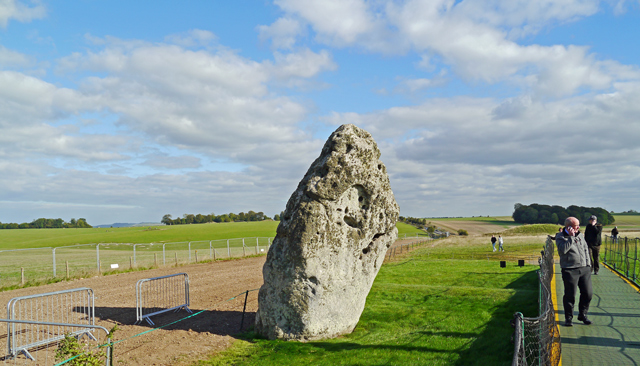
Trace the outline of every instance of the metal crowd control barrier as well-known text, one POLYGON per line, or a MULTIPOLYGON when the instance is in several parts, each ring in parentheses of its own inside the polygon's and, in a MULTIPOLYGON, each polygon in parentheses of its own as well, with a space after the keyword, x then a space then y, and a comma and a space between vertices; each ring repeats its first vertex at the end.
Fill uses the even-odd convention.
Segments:
POLYGON ((43 346, 64 339, 64 335, 69 334, 80 337, 86 335, 95 340, 91 332, 94 327, 95 315, 94 294, 91 288, 78 288, 67 290, 12 298, 7 305, 7 317, 8 321, 7 336, 8 351, 12 358, 23 352, 27 358, 33 359, 28 350, 33 348, 43 346), (58 324, 55 328, 40 326, 42 322, 54 323, 58 324), (73 331, 59 324, 66 324, 70 327, 81 328, 73 331))
MULTIPOLYGON (((35 325, 44 329, 46 328, 48 332, 53 332, 52 329, 69 328, 83 328, 83 330, 90 329, 90 331, 94 329, 104 331, 107 341, 106 345, 107 345, 105 354, 106 356, 105 365, 111 365, 112 352, 113 348, 112 340, 108 330, 102 326, 82 324, 59 323, 53 322, 32 321, 5 319, 0 319, 0 322, 4 322, 8 323, 8 327, 12 324, 31 325, 35 325)), ((37 359, 27 352, 24 352, 26 356, 37 363, 39 363, 37 359)), ((74 332, 63 333, 62 337, 58 338, 57 340, 63 339, 65 335, 73 333, 74 332)), ((95 340, 95 337, 91 337, 95 340)), ((11 356, 15 357, 16 355, 11 356)))
POLYGON ((177 311, 184 308, 187 312, 192 313, 189 307, 189 279, 187 273, 180 273, 176 274, 139 280, 136 285, 136 313, 137 319, 135 325, 145 320, 151 325, 155 325, 149 317, 174 310, 177 311))

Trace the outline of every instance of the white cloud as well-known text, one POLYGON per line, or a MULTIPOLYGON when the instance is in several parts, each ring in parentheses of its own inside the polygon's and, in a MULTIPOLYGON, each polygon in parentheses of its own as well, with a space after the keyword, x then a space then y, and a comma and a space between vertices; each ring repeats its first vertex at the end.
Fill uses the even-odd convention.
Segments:
POLYGON ((217 39, 216 35, 209 31, 197 29, 193 29, 189 31, 181 34, 176 34, 165 37, 165 41, 168 43, 175 44, 186 48, 203 46, 207 46, 217 39))
POLYGON ((43 18, 46 14, 46 10, 44 6, 36 2, 34 7, 30 7, 19 1, 15 0, 0 0, 0 27, 6 28, 7 25, 10 19, 14 19, 21 22, 28 22, 34 19, 38 19, 43 18))
POLYGON ((543 101, 526 97, 517 97, 505 100, 469 98, 433 99, 416 106, 396 107, 366 114, 347 113, 328 116, 325 121, 333 124, 354 123, 369 131, 378 142, 391 178, 391 183, 403 214, 411 216, 438 216, 459 215, 462 208, 467 215, 509 214, 515 202, 592 205, 619 209, 639 200, 640 194, 631 188, 640 182, 640 165, 637 160, 640 150, 636 141, 640 133, 640 125, 635 121, 640 113, 640 82, 618 84, 614 93, 590 94, 550 101, 543 101))
MULTIPOLYGON (((315 32, 316 40, 332 46, 349 47, 387 54, 402 54, 410 50, 423 56, 423 60, 418 66, 433 68, 433 56, 451 67, 452 71, 467 80, 478 80, 489 83, 510 82, 535 92, 544 97, 557 97, 570 95, 583 89, 608 90, 617 76, 605 64, 613 61, 597 61, 585 46, 560 46, 520 45, 515 40, 523 36, 534 34, 544 29, 592 15, 599 11, 600 2, 595 0, 550 0, 534 2, 523 0, 508 2, 495 0, 454 2, 449 0, 429 1, 410 0, 403 2, 384 1, 368 2, 361 0, 312 2, 306 1, 281 0, 276 2, 286 14, 271 26, 275 28, 282 22, 297 22, 308 24, 315 32)), ((293 47, 291 36, 286 43, 288 48, 293 47)), ((266 32, 263 36, 279 36, 266 32)))
POLYGON ((17 67, 30 65, 31 61, 29 57, 21 53, 10 50, 0 45, 0 69, 11 67, 17 67))
POLYGON ((296 53, 281 54, 277 52, 274 54, 275 60, 273 71, 273 75, 281 79, 298 78, 310 78, 315 76, 324 71, 330 70, 334 70, 338 67, 333 61, 330 53, 325 50, 315 53, 309 49, 305 49, 296 53))
POLYGON ((257 27, 261 41, 271 40, 273 49, 287 49, 291 50, 296 42, 297 38, 303 36, 305 32, 305 30, 298 20, 286 17, 277 19, 273 24, 266 26, 262 25, 257 27))

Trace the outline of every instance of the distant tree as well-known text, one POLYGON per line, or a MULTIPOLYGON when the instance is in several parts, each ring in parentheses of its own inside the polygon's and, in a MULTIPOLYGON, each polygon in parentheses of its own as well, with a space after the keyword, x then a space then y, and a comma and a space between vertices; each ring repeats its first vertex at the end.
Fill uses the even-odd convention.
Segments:
POLYGON ((165 214, 162 218, 161 223, 165 224, 166 225, 171 225, 173 224, 172 215, 168 214, 165 214))
POLYGON ((275 214, 273 219, 275 220, 273 221, 280 221, 280 216, 279 214, 275 214))

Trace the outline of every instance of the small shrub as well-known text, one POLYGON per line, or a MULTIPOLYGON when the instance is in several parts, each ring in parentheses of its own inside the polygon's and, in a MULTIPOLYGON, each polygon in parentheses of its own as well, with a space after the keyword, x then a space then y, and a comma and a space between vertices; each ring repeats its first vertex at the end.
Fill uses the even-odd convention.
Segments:
POLYGON ((469 235, 467 230, 463 229, 460 229, 457 231, 458 235, 464 236, 468 236, 469 235))
MULTIPOLYGON (((88 350, 86 345, 81 344, 77 338, 68 334, 61 340, 56 351, 55 356, 55 360, 59 362, 74 358, 64 365, 77 366, 101 366, 105 364, 106 352, 100 349, 93 351, 88 350)), ((110 331, 108 336, 110 339, 118 328, 116 324, 110 331)))

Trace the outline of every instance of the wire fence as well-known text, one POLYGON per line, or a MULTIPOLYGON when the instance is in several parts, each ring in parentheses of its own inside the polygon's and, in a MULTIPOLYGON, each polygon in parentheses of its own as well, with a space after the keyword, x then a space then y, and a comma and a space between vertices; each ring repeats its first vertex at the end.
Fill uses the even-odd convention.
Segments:
POLYGON ((35 283, 57 278, 75 278, 92 276, 98 273, 107 274, 111 272, 133 269, 186 264, 213 260, 264 254, 268 251, 272 238, 268 237, 252 237, 215 240, 136 244, 130 243, 96 243, 57 247, 33 248, 0 251, 0 287, 20 286, 30 282, 35 283))
POLYGON ((511 324, 515 327, 514 337, 514 352, 512 366, 536 365, 543 366, 555 366, 559 364, 561 357, 561 345, 559 332, 552 300, 552 292, 551 283, 554 273, 554 242, 549 236, 539 259, 540 268, 538 272, 539 280, 539 316, 534 318, 525 317, 519 312, 515 314, 511 324))
POLYGON ((603 262, 617 272, 622 275, 635 284, 640 287, 640 282, 639 278, 640 270, 640 265, 638 257, 638 247, 640 243, 640 238, 636 238, 605 236, 603 244, 604 250, 603 262))

